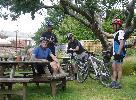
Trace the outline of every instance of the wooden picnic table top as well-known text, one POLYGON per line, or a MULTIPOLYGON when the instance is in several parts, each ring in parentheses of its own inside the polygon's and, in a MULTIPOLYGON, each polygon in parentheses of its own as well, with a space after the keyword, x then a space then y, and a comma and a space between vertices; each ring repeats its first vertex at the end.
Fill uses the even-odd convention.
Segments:
POLYGON ((70 57, 60 57, 57 59, 70 59, 70 57))
POLYGON ((46 62, 42 61, 0 61, 0 64, 37 64, 35 63, 47 64, 46 62))
POLYGON ((7 83, 5 82, 10 83, 11 82, 12 83, 16 82, 16 83, 20 82, 25 83, 23 82, 28 82, 32 81, 33 78, 0 78, 0 82, 4 82, 7 83))

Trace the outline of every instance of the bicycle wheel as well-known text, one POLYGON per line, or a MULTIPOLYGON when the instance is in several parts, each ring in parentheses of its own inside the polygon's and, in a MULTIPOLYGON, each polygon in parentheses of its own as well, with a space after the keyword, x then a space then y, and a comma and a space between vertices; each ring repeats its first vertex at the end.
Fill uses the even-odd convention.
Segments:
POLYGON ((89 68, 89 74, 88 74, 90 78, 95 79, 96 79, 96 73, 92 65, 90 65, 89 68))
POLYGON ((89 72, 88 67, 86 64, 80 64, 76 65, 78 66, 77 79, 77 80, 79 83, 83 83, 87 78, 89 72))
POLYGON ((103 85, 108 86, 109 85, 111 81, 111 79, 110 75, 111 77, 110 72, 107 67, 106 67, 103 65, 105 64, 101 65, 101 70, 100 74, 101 72, 100 77, 100 81, 103 85))
POLYGON ((88 74, 90 78, 95 79, 99 78, 98 77, 98 70, 99 69, 95 68, 94 67, 90 62, 89 67, 89 74, 88 74))

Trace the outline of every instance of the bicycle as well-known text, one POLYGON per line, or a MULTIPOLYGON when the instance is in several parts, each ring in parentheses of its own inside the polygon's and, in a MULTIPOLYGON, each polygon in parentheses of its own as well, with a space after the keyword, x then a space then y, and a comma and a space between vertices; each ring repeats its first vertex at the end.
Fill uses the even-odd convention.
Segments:
MULTIPOLYGON (((61 64, 62 67, 65 72, 69 74, 67 78, 69 80, 75 80, 73 79, 77 80, 78 78, 77 79, 78 75, 74 75, 77 73, 78 74, 77 70, 78 72, 78 68, 80 68, 80 69, 84 67, 82 67, 83 65, 81 60, 77 58, 77 54, 76 54, 72 51, 70 51, 69 56, 70 57, 64 57, 62 58, 63 60, 61 64)), ((85 70, 88 71, 88 70, 89 69, 85 70)), ((88 75, 88 73, 85 74, 88 75)))
POLYGON ((73 55, 74 54, 70 55, 68 57, 64 57, 60 58, 63 59, 63 60, 61 64, 63 70, 67 73, 68 73, 67 81, 68 80, 74 80, 75 79, 74 76, 75 78, 74 71, 74 67, 72 63, 73 63, 73 58, 74 60, 73 55))
POLYGON ((105 65, 103 61, 104 60, 101 60, 95 57, 95 54, 88 52, 86 52, 88 56, 86 59, 84 59, 80 60, 77 64, 78 64, 78 66, 77 81, 81 83, 82 83, 86 80, 88 76, 92 78, 93 79, 98 79, 103 85, 107 86, 110 82, 110 72, 109 70, 105 65))

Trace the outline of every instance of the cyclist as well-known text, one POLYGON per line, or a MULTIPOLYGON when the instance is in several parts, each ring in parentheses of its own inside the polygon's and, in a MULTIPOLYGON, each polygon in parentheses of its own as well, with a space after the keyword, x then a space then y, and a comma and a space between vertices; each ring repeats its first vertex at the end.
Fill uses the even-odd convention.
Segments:
POLYGON ((84 57, 85 57, 86 53, 84 52, 86 51, 78 40, 76 39, 75 38, 72 33, 68 33, 67 36, 68 41, 68 45, 67 52, 70 53, 71 51, 76 53, 80 60, 81 59, 84 57))
MULTIPOLYGON (((45 64, 46 62, 49 66, 49 69, 52 74, 55 75, 59 73, 59 72, 62 73, 64 72, 61 70, 59 62, 57 58, 55 58, 57 57, 53 55, 51 51, 47 46, 49 42, 49 40, 45 37, 41 37, 40 40, 40 45, 34 49, 32 56, 33 56, 33 60, 41 61, 45 61, 45 64), (53 60, 51 63, 48 59, 48 55, 49 57, 50 55, 53 60)), ((38 75, 45 74, 44 65, 42 64, 36 64, 35 67, 38 73, 38 75)))
MULTIPOLYGON (((72 33, 68 33, 67 36, 68 42, 67 53, 76 53, 77 54, 77 58, 83 60, 83 58, 84 58, 88 55, 84 52, 86 51, 78 40, 74 38, 73 34, 72 33)), ((77 73, 77 69, 75 65, 72 66, 75 66, 74 70, 75 68, 75 72, 74 71, 75 74, 75 78, 77 74, 76 73, 77 73)))
POLYGON ((49 21, 48 20, 46 27, 47 25, 47 31, 42 33, 41 37, 46 37, 49 41, 48 46, 52 53, 55 55, 55 46, 58 41, 57 40, 56 35, 52 32, 53 28, 53 23, 49 21))
POLYGON ((113 52, 114 60, 112 64, 113 75, 112 76, 112 81, 110 85, 109 86, 110 88, 114 88, 118 89, 121 88, 120 79, 121 81, 122 73, 122 66, 123 58, 124 58, 126 53, 125 46, 125 40, 124 36, 125 34, 124 30, 120 29, 122 28, 123 21, 120 19, 115 18, 114 20, 113 18, 112 25, 115 32, 113 36, 114 36, 113 48, 113 52))

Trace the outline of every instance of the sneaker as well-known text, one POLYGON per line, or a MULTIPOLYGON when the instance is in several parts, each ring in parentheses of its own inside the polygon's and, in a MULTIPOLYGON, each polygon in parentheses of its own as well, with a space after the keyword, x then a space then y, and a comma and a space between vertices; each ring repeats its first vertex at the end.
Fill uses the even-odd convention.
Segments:
POLYGON ((119 89, 121 89, 122 88, 121 83, 120 85, 117 81, 116 83, 116 87, 114 88, 119 89))
POLYGON ((77 73, 74 74, 74 78, 76 81, 77 77, 77 73))
POLYGON ((116 86, 117 81, 116 83, 116 81, 112 81, 111 84, 110 83, 108 87, 113 88, 117 87, 116 86))

